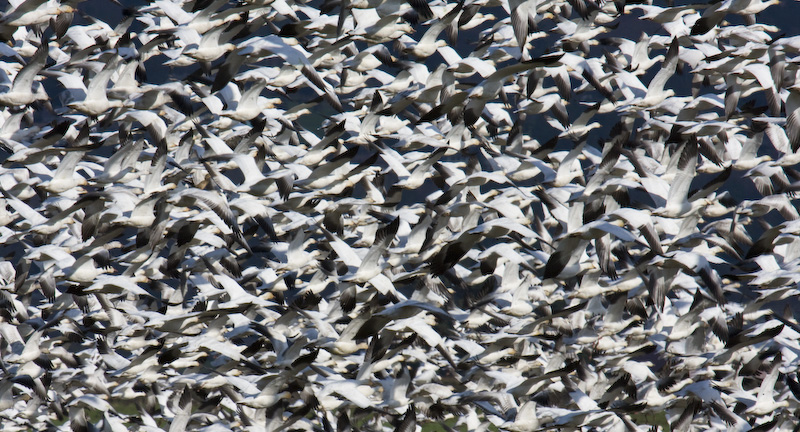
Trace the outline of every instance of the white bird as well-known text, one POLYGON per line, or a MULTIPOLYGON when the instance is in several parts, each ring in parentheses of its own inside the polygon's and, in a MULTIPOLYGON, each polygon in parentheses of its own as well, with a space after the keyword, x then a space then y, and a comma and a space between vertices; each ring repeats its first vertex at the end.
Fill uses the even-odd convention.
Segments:
POLYGON ((242 122, 251 120, 259 115, 281 103, 281 98, 271 98, 267 99, 261 97, 261 92, 267 85, 266 81, 262 80, 258 80, 244 91, 237 103, 235 109, 222 111, 220 114, 242 122))
POLYGON ((51 180, 41 183, 40 186, 50 192, 58 194, 68 191, 78 186, 87 184, 87 180, 75 172, 78 164, 83 158, 86 152, 78 150, 73 150, 66 153, 62 159, 51 180))
POLYGON ((355 8, 351 11, 358 26, 350 33, 353 35, 375 44, 379 44, 392 41, 399 38, 403 35, 413 33, 413 27, 404 21, 400 15, 396 13, 391 14, 381 17, 375 9, 360 9, 355 8))
POLYGON ((464 112, 464 123, 468 126, 472 125, 481 117, 485 104, 499 95, 505 83, 506 79, 515 74, 540 67, 551 66, 558 63, 564 54, 559 53, 544 56, 539 58, 520 62, 503 68, 494 72, 469 92, 469 101, 466 106, 464 112))
POLYGON ((236 49, 236 45, 226 41, 235 35, 235 31, 228 30, 227 34, 222 33, 227 30, 227 25, 222 25, 206 32, 201 35, 191 28, 181 27, 176 30, 175 35, 182 40, 185 45, 182 54, 190 57, 198 61, 209 63, 236 49))
POLYGON ((778 352, 773 360, 767 372, 761 372, 761 383, 754 401, 751 395, 733 394, 739 401, 747 405, 746 413, 761 416, 765 416, 789 406, 789 401, 777 394, 776 384, 780 373, 779 369, 782 365, 782 355, 778 352), (776 400, 777 395, 782 400, 776 400))
MULTIPOLYGON (((723 287, 719 275, 710 265, 709 258, 716 263, 720 260, 715 257, 706 257, 697 253, 682 251, 668 253, 663 257, 656 258, 651 263, 665 268, 669 268, 679 270, 686 270, 700 277, 707 289, 711 292, 711 296, 717 303, 721 305, 726 303, 723 287)), ((667 292, 658 290, 652 294, 654 301, 658 304, 662 301, 667 292)), ((670 287, 663 286, 663 289, 668 290, 670 287)))
POLYGON ((662 67, 653 78, 647 87, 647 94, 643 97, 635 99, 629 102, 630 108, 624 109, 648 109, 657 105, 665 101, 666 99, 675 95, 674 89, 665 89, 667 82, 675 73, 679 59, 679 42, 677 37, 670 44, 662 63, 662 67))
POLYGON ((89 80, 89 84, 86 88, 86 97, 82 100, 76 100, 69 103, 68 106, 90 116, 96 117, 107 112, 113 108, 118 108, 124 105, 123 101, 119 100, 109 100, 107 93, 108 84, 113 75, 117 72, 119 61, 119 57, 114 55, 102 69, 89 80))
POLYGON ((0 90, 0 105, 7 106, 13 106, 28 105, 38 100, 42 100, 47 99, 47 95, 38 91, 34 92, 32 89, 34 80, 41 70, 45 67, 48 56, 48 51, 49 47, 47 43, 43 43, 36 51, 34 55, 28 61, 17 73, 10 87, 4 90, 0 90))
POLYGON ((418 42, 410 42, 410 44, 404 46, 403 50, 411 53, 417 57, 422 58, 430 57, 439 48, 447 45, 444 41, 438 40, 439 34, 454 20, 459 16, 464 5, 464 1, 462 0, 445 15, 430 26, 423 35, 418 42))
POLYGON ((708 204, 707 200, 701 199, 690 201, 688 194, 692 181, 695 177, 697 165, 697 140, 692 138, 678 149, 670 161, 669 171, 667 173, 669 185, 669 190, 664 206, 653 211, 653 214, 666 217, 679 218, 696 213, 702 206, 708 204))
POLYGON ((300 46, 293 46, 289 44, 281 38, 275 35, 249 39, 239 44, 236 51, 228 56, 259 56, 267 53, 278 56, 287 62, 302 73, 310 82, 313 88, 326 97, 327 101, 339 112, 343 112, 344 110, 331 85, 324 81, 309 60, 310 54, 300 46))
POLYGON ((242 398, 237 398, 236 403, 250 407, 259 409, 270 408, 283 399, 287 399, 291 396, 289 392, 283 391, 279 391, 285 384, 285 379, 279 378, 274 378, 265 384, 263 389, 259 393, 242 398))
POLYGON ((9 9, 5 11, 0 19, 0 32, 5 35, 5 33, 13 29, 20 27, 34 26, 48 22, 52 17, 62 14, 70 14, 76 10, 70 5, 61 4, 61 2, 53 0, 13 0, 9 2, 9 9))

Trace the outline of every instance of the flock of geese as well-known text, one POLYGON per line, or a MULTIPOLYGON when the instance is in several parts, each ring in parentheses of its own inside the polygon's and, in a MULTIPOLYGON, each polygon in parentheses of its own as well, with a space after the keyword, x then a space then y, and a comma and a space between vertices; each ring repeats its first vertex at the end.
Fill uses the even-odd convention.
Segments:
POLYGON ((652 4, 622 0, 430 0, 158 0, 135 6, 123 1, 10 0, 0 22, 0 252, 0 422, 4 431, 281 431, 796 430, 800 411, 800 235, 796 194, 800 187, 800 38, 758 21, 758 14, 778 0, 728 0, 699 4, 652 4))

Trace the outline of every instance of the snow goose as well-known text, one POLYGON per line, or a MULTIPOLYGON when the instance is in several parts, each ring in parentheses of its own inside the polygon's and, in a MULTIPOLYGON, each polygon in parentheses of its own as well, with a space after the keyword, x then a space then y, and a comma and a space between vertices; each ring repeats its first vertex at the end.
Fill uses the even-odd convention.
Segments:
POLYGON ((73 223, 74 219, 65 212, 61 212, 55 217, 47 218, 31 207, 26 203, 4 189, 0 189, 5 197, 6 203, 15 210, 16 214, 20 216, 21 220, 16 222, 19 224, 18 230, 23 231, 29 230, 37 233, 46 235, 53 234, 59 231, 67 225, 73 223))
POLYGON ((379 260, 392 240, 399 224, 399 220, 393 223, 394 228, 383 229, 383 233, 371 248, 367 252, 363 259, 346 243, 330 232, 322 228, 331 248, 347 266, 357 269, 353 275, 343 280, 358 285, 370 284, 383 295, 390 294, 399 299, 406 298, 397 291, 389 278, 383 273, 387 264, 379 265, 379 260))
POLYGON ((9 2, 9 9, 7 9, 0 19, 0 33, 6 41, 11 39, 7 37, 20 27, 35 26, 46 23, 54 16, 58 16, 62 14, 70 15, 76 10, 70 5, 52 0, 13 0, 9 2))
POLYGON ((160 13, 164 14, 178 26, 186 26, 202 34, 220 26, 225 27, 226 23, 240 18, 240 13, 244 12, 248 7, 252 8, 254 6, 245 6, 242 8, 231 8, 219 11, 226 4, 226 0, 215 0, 203 4, 203 7, 198 10, 192 12, 188 12, 182 8, 181 2, 175 2, 170 0, 154 1, 154 6, 158 8, 160 13))
POLYGON ((406 34, 413 33, 414 29, 396 12, 381 17, 376 9, 352 9, 352 14, 358 26, 350 33, 354 36, 374 44, 380 44, 393 41, 406 34))
POLYGON ((527 44, 528 37, 530 36, 529 25, 537 23, 537 16, 540 21, 543 18, 537 12, 538 2, 527 0, 512 0, 508 2, 508 11, 510 15, 513 32, 518 47, 523 50, 521 58, 524 60, 527 54, 524 48, 527 44))
MULTIPOLYGON (((706 289, 711 292, 711 298, 721 305, 726 303, 722 282, 716 270, 711 267, 711 262, 716 263, 720 263, 719 258, 710 256, 707 257, 693 252, 679 251, 675 251, 653 259, 651 264, 670 270, 673 272, 683 270, 689 271, 692 274, 699 276, 705 285, 706 289)), ((656 289, 651 295, 655 304, 663 304, 663 300, 667 293, 668 287, 664 286, 660 289, 656 289)))
MULTIPOLYGON (((410 53, 419 58, 425 58, 429 57, 436 52, 438 48, 448 45, 444 41, 438 40, 439 34, 454 20, 459 16, 464 6, 464 0, 460 0, 458 4, 451 9, 448 13, 431 25, 427 31, 423 35, 418 42, 412 42, 408 45, 404 46, 403 50, 410 53)), ((402 36, 400 41, 403 42, 402 36)))
POLYGON ((689 141, 684 144, 672 156, 666 175, 670 183, 665 205, 653 211, 654 215, 670 218, 679 218, 697 213, 704 206, 709 205, 710 201, 701 197, 690 202, 688 194, 691 183, 695 176, 697 165, 697 148, 698 144, 696 138, 692 137, 689 141))
POLYGON ((693 5, 687 5, 667 7, 663 7, 647 4, 633 4, 631 5, 626 5, 626 10, 640 10, 645 13, 638 18, 641 20, 647 20, 662 24, 669 32, 669 25, 679 20, 685 15, 696 12, 693 5))
POLYGON ((109 270, 105 268, 98 268, 94 256, 87 254, 81 256, 68 268, 64 270, 63 274, 67 280, 80 283, 87 283, 94 282, 96 278, 102 274, 107 273, 109 270))
POLYGON ((72 151, 68 151, 62 159, 51 180, 40 183, 41 187, 50 192, 58 194, 69 191, 77 186, 87 185, 86 179, 76 173, 76 168, 78 164, 83 158, 86 151, 76 150, 72 151))
POLYGON ((588 263, 582 262, 586 260, 586 249, 590 241, 601 237, 605 235, 610 234, 626 242, 634 241, 636 237, 618 225, 618 221, 611 223, 604 221, 594 221, 573 232, 566 235, 559 239, 555 250, 548 259, 544 271, 543 278, 557 278, 562 279, 576 276, 591 268, 596 268, 597 264, 592 261, 588 263))
POLYGON ((182 54, 196 60, 206 64, 207 69, 209 64, 231 51, 236 50, 236 45, 228 42, 239 30, 235 27, 230 30, 227 23, 206 32, 201 35, 194 30, 189 28, 178 28, 175 32, 175 36, 179 38, 184 45, 182 54))
MULTIPOLYGON (((286 383, 286 379, 281 377, 276 377, 272 379, 266 379, 259 380, 259 383, 266 381, 263 388, 257 393, 252 392, 252 390, 259 390, 256 386, 249 382, 245 383, 243 379, 231 379, 235 377, 230 377, 229 381, 241 391, 246 397, 239 396, 239 393, 233 393, 238 396, 234 402, 251 408, 262 409, 273 407, 282 400, 290 398, 291 394, 286 391, 280 391, 286 383)), ((228 394, 234 391, 229 387, 222 387, 222 389, 228 389, 228 394)))
POLYGON ((636 109, 649 109, 663 102, 668 98, 674 96, 675 92, 671 89, 664 89, 667 82, 675 72, 679 61, 679 43, 676 37, 670 44, 661 66, 661 68, 652 79, 647 87, 647 91, 645 97, 637 98, 629 102, 628 107, 624 108, 625 110, 636 109))
POLYGON ((720 24, 727 14, 731 13, 747 17, 758 13, 764 10, 770 6, 779 3, 778 0, 769 0, 765 1, 759 0, 725 0, 725 1, 713 4, 704 11, 700 18, 694 24, 691 29, 691 35, 695 36, 706 34, 720 24))
POLYGON ((565 36, 559 38, 559 46, 562 46, 565 51, 574 51, 582 46, 586 47, 588 42, 592 40, 597 36, 610 30, 607 26, 599 25, 594 19, 597 19, 599 13, 594 13, 593 20, 580 18, 569 20, 560 15, 557 16, 559 21, 556 27, 557 31, 565 36))
MULTIPOLYGON (((345 111, 332 86, 324 80, 315 69, 309 59, 310 55, 302 46, 290 44, 291 40, 282 38, 275 35, 270 35, 263 37, 251 38, 239 44, 236 51, 229 54, 227 62, 237 58, 243 62, 246 56, 257 57, 265 54, 276 55, 301 72, 308 80, 316 91, 324 97, 333 108, 340 112, 345 111)), ((220 89, 225 85, 217 85, 216 80, 212 89, 220 89)))
POLYGON ((551 66, 558 63, 564 53, 556 53, 529 60, 523 61, 506 67, 496 71, 487 77, 479 84, 472 89, 469 93, 470 98, 464 110, 464 124, 471 127, 481 116, 486 103, 497 97, 500 93, 507 78, 515 74, 540 67, 551 66))
POLYGON ((567 137, 576 143, 584 143, 587 135, 592 130, 603 126, 597 122, 588 123, 599 110, 601 103, 596 104, 587 108, 575 121, 570 124, 563 124, 562 122, 551 119, 547 119, 549 124, 560 131, 559 137, 567 137))
POLYGON ((90 116, 95 117, 108 112, 112 108, 117 108, 122 107, 126 104, 120 100, 109 100, 107 93, 108 82, 117 71, 120 58, 115 53, 102 70, 93 77, 86 88, 86 97, 82 100, 71 101, 68 106, 90 116))
POLYGON ((768 155, 758 156, 757 155, 763 141, 764 132, 748 131, 742 131, 732 135, 726 142, 726 149, 728 149, 731 157, 733 160, 732 167, 737 170, 751 170, 764 163, 773 159, 768 155))
POLYGON ((333 410, 345 404, 351 404, 359 408, 366 409, 374 404, 370 397, 373 395, 373 388, 365 383, 353 380, 331 377, 318 381, 322 388, 315 393, 321 406, 327 410, 333 410))
POLYGON ((252 253, 249 245, 245 239, 239 226, 235 215, 232 211, 225 197, 209 191, 191 188, 185 188, 171 192, 167 198, 167 202, 173 204, 179 204, 185 199, 189 199, 213 211, 233 232, 237 241, 249 252, 252 253))
POLYGON ((755 398, 743 390, 734 393, 730 396, 736 397, 738 401, 747 406, 745 413, 760 416, 765 416, 775 412, 784 409, 789 406, 789 401, 780 396, 779 391, 776 386, 780 372, 779 370, 782 365, 782 356, 779 351, 772 361, 767 371, 760 371, 762 381, 759 387, 755 398), (776 396, 781 399, 776 401, 776 396))
POLYGON ((41 70, 45 67, 48 56, 48 44, 45 42, 39 47, 35 53, 23 67, 17 73, 10 87, 4 91, 0 91, 0 105, 11 106, 28 105, 38 100, 43 100, 47 98, 46 94, 38 92, 33 92, 32 88, 34 80, 41 70))
POLYGON ((204 159, 204 161, 224 161, 229 160, 233 162, 236 168, 240 169, 244 176, 244 182, 233 190, 240 192, 244 192, 256 196, 265 196, 277 190, 282 197, 287 197, 291 191, 294 178, 293 170, 287 169, 279 169, 271 172, 267 175, 262 174, 261 170, 257 166, 254 158, 248 155, 233 153, 213 156, 204 159))
MULTIPOLYGON (((119 182, 126 183, 138 177, 138 173, 134 173, 134 167, 143 149, 144 144, 144 140, 134 140, 121 146, 118 151, 108 158, 105 163, 103 172, 95 178, 95 182, 106 184, 119 181, 119 182)), ((67 163, 66 156, 63 161, 67 163)))

